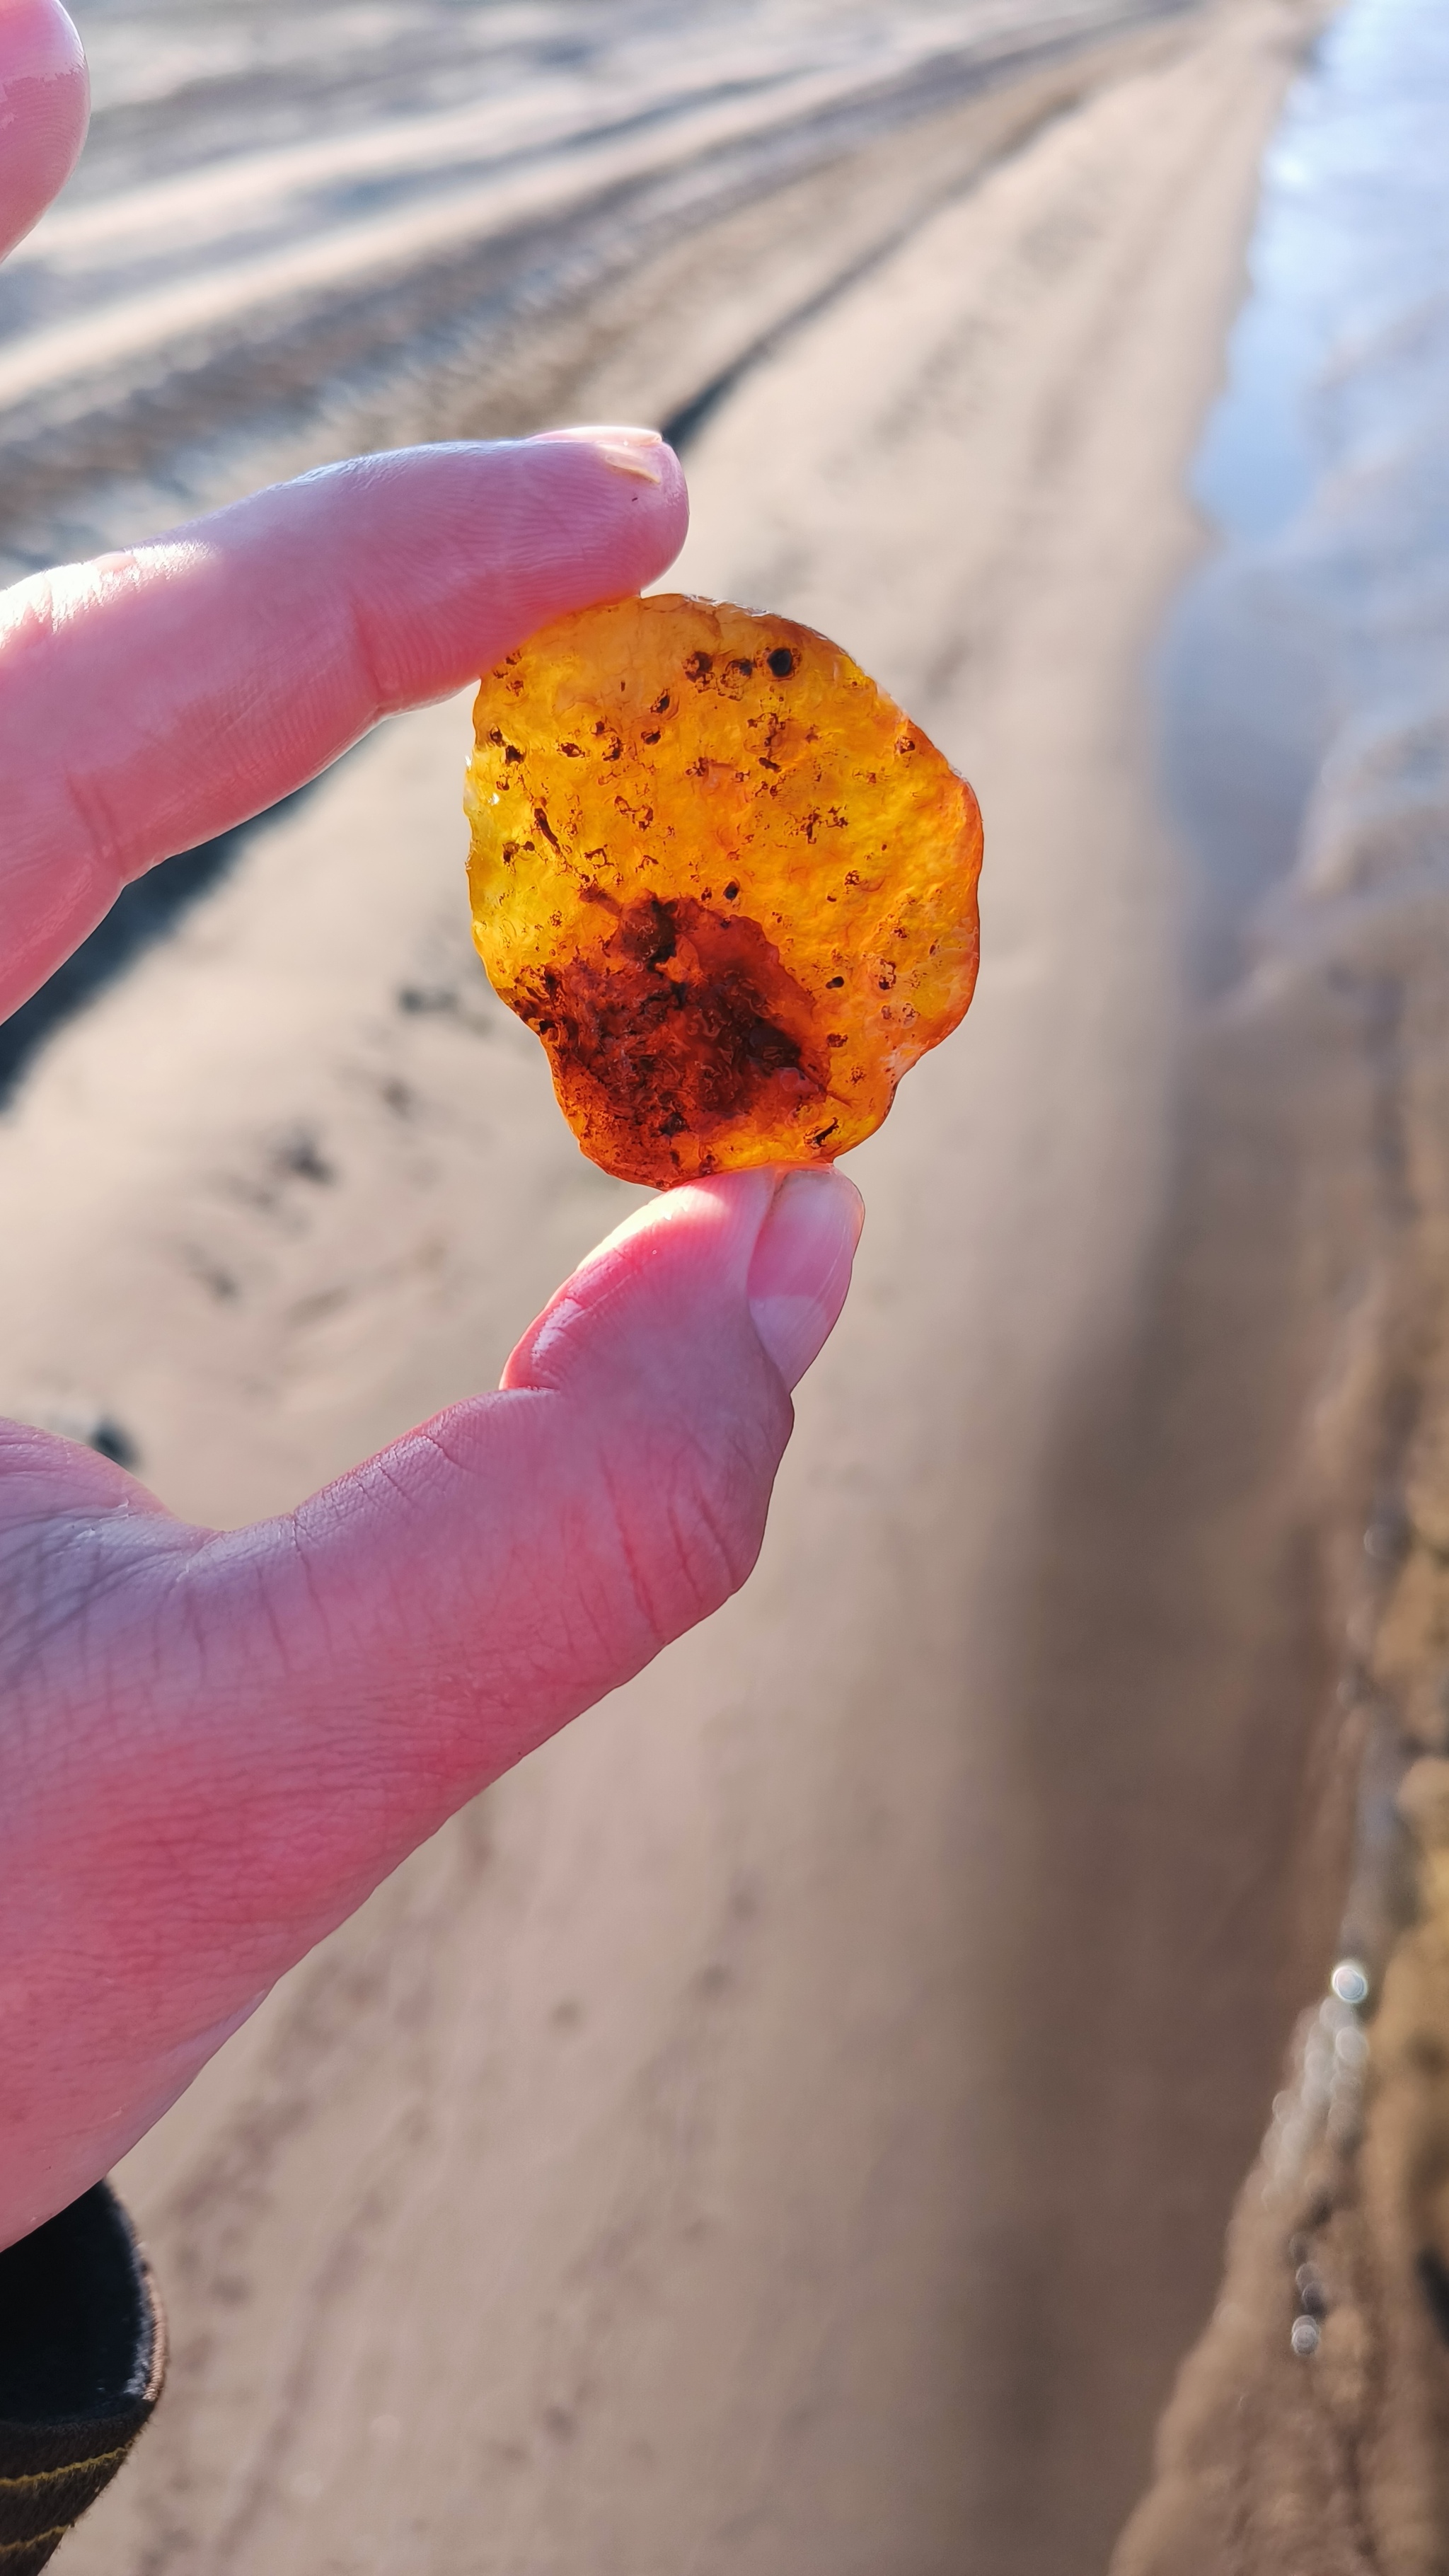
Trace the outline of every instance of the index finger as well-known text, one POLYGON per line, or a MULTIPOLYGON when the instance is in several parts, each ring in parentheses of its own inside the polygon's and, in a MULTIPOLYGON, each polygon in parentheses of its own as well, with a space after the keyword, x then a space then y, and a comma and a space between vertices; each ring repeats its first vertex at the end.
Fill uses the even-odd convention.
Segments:
POLYGON ((446 694, 500 659, 531 631, 569 609, 634 591, 665 568, 683 539, 688 509, 680 466, 651 432, 602 432, 492 445, 437 446, 354 460, 273 488, 131 552, 24 581, 0 599, 0 777, 5 781, 6 833, 0 852, 0 1017, 23 1001, 101 918, 123 885, 161 859, 247 819, 316 773, 383 714, 446 694))

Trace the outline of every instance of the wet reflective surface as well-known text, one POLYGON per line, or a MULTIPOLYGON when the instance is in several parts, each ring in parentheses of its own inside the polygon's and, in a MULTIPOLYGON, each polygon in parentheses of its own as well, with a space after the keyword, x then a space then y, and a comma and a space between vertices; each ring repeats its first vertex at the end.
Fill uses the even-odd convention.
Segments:
POLYGON ((1182 603, 1165 654, 1165 753, 1170 792, 1202 869, 1193 964, 1209 989, 1231 979, 1243 963, 1244 910, 1300 858, 1317 884, 1354 879, 1383 830, 1414 818, 1444 855, 1449 849, 1449 693, 1443 644, 1449 625, 1449 185, 1443 143, 1449 124, 1449 17, 1435 0, 1354 0, 1319 42, 1271 151, 1251 258, 1252 290, 1233 337, 1229 386, 1208 427, 1195 471, 1195 495, 1227 543, 1182 603))
MULTIPOLYGON (((1349 0, 1299 81, 1271 152, 1227 388, 1199 448, 1193 488, 1223 542, 1178 607, 1163 658, 1164 768, 1193 865, 1190 967, 1204 1007, 1190 1014, 1178 1108, 1181 1176, 1164 1274, 1198 1279, 1198 1320, 1267 1354, 1244 1410, 1278 1414, 1278 1450, 1240 1448, 1224 1526, 1280 1481, 1307 1613, 1279 1705, 1265 1704, 1251 1763, 1268 1777, 1288 1754, 1297 1771, 1267 1862, 1280 1876, 1303 2010, 1258 2160, 1247 2172, 1226 2242, 1221 2289, 1159 2426, 1154 2483, 1118 2545, 1111 2576, 1174 2576, 1187 2565, 1274 2576, 1291 2564, 1348 2576, 1444 2562, 1449 2515, 1444 2067, 1449 1615, 1449 1345, 1444 1332, 1445 1243, 1449 1241, 1449 469, 1449 22, 1438 0, 1349 0), (1303 1733, 1286 1745, 1296 1689, 1303 1733)), ((1245 1773, 1243 1830, 1257 1794, 1245 1773)), ((1164 1372, 1162 1411, 1181 1400, 1164 1372)))

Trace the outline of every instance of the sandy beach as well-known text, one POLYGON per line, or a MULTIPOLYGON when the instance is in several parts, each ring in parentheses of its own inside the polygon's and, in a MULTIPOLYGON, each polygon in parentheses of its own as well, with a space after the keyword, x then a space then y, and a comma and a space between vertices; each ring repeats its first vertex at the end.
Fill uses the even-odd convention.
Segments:
MULTIPOLYGON (((1296 1825, 1334 1658, 1309 1542, 1300 1430, 1326 1355, 1304 1330, 1303 1236, 1270 1167, 1236 1153, 1229 1076, 1203 1061, 1180 990, 1181 867, 1155 782, 1149 672, 1166 602, 1205 542, 1183 484, 1239 295, 1259 157, 1313 17, 1283 0, 1222 0, 1102 37, 783 182, 773 209, 735 203, 616 282, 598 342, 541 327, 532 397, 549 408, 656 418, 713 386, 688 449, 695 519, 677 585, 768 603, 837 634, 973 777, 987 820, 983 979, 970 1019, 851 1164, 869 1213, 851 1306, 806 1385, 760 1568, 740 1600, 447 1828, 275 1994, 119 2176, 165 2282, 176 2344, 171 2390, 136 2460, 67 2547, 73 2576, 311 2576, 427 2567, 436 2576, 1055 2576, 1101 2566, 1149 2475, 1154 2422, 1213 2301, 1228 2211, 1255 2152, 1294 2014, 1316 1989, 1339 1889, 1296 1825), (850 209, 849 260, 770 268, 767 233, 794 189, 850 209)), ((496 1371, 535 1307, 632 1199, 576 1155, 533 1040, 493 1003, 467 945, 458 795, 469 713, 459 701, 389 724, 263 832, 176 931, 38 1053, 0 1126, 9 1269, 0 1289, 0 1406, 118 1444, 175 1510, 226 1525, 276 1508, 496 1371)), ((464 425, 447 369, 412 381, 430 428, 464 425)))
POLYGON ((175 522, 178 512, 355 450, 425 437, 510 434, 623 380, 667 421, 959 187, 976 166, 1168 30, 1183 0, 836 0, 699 0, 687 15, 652 0, 323 0, 301 16, 271 0, 240 0, 222 16, 205 0, 76 0, 96 94, 88 147, 68 192, 8 263, 0 288, 0 400, 6 447, 0 558, 29 565, 175 522))

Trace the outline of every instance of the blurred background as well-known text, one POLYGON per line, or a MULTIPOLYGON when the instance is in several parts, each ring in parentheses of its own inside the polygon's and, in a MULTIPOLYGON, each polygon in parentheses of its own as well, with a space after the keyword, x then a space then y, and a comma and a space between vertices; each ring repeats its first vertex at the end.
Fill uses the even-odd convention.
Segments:
MULTIPOLYGON (((1449 563, 1449 29, 1435 0, 619 0, 79 1, 96 114, 76 178, 0 278, 0 549, 10 573, 117 542, 357 448, 611 418, 664 423, 690 467, 693 531, 672 583, 775 607, 835 633, 974 779, 987 820, 983 980, 969 1020, 852 1162, 869 1215, 850 1309, 806 1385, 760 1569, 739 1601, 454 1822, 280 1988, 121 2172, 172 2309, 172 2385, 139 2455, 66 2549, 74 2576, 921 2576, 1423 2571, 1449 2566, 1449 1692, 1449 1378, 1439 1286, 1449 1231, 1449 781, 1443 643, 1449 563)), ((0 1402, 132 1464, 176 1510, 225 1525, 277 1508, 495 1372, 558 1278, 637 1196, 578 1157, 532 1037, 496 1006, 471 954, 461 874, 467 698, 389 723, 288 806, 146 880, 0 1038, 0 1402)))

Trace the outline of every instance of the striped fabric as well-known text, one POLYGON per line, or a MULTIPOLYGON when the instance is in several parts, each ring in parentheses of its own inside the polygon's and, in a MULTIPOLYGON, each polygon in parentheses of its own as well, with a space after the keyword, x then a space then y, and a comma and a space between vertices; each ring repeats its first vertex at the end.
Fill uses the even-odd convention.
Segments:
POLYGON ((0 2256, 0 2576, 32 2576, 46 2565, 67 2532, 113 2477, 155 2407, 165 2369, 165 2326, 154 2284, 123 2209, 104 2183, 0 2256))

